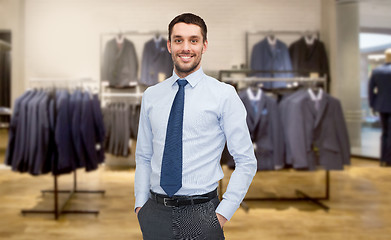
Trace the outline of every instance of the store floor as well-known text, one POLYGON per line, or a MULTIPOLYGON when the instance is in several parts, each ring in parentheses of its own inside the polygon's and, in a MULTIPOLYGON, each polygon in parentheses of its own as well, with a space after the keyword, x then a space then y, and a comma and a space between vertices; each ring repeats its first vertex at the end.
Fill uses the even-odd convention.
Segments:
MULTIPOLYGON (((226 239, 233 240, 257 239, 268 240, 286 239, 295 240, 315 239, 320 240, 384 240, 391 238, 391 168, 379 167, 377 162, 353 159, 351 166, 342 171, 334 171, 330 173, 330 200, 322 202, 331 208, 328 212, 309 202, 280 202, 276 201, 260 202, 246 201, 249 211, 240 208, 224 228, 226 239)), ((100 215, 62 215, 57 221, 53 219, 53 215, 21 215, 20 209, 50 209, 53 205, 52 194, 41 195, 40 190, 53 188, 53 177, 49 175, 36 177, 11 171, 3 165, 0 169, 0 239, 17 240, 53 240, 83 240, 87 239, 102 240, 122 240, 142 239, 136 216, 133 212, 134 200, 133 186, 134 182, 134 170, 112 170, 102 165, 97 171, 87 173, 83 170, 77 171, 79 189, 94 190, 106 190, 105 196, 94 194, 79 194, 74 196, 66 209, 100 210, 100 215)), ((261 197, 294 196, 294 189, 300 189, 312 196, 324 196, 325 178, 325 171, 309 172, 288 171, 284 172, 258 172, 246 197, 261 197)), ((73 181, 73 174, 58 177, 60 189, 71 188, 73 181)), ((224 186, 231 171, 225 168, 226 178, 223 182, 224 186)))

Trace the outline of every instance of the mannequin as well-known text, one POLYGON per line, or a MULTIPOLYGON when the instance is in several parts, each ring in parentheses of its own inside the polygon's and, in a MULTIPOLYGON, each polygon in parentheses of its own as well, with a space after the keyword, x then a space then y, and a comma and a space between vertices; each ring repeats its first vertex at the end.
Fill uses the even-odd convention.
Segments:
POLYGON ((381 149, 380 158, 382 166, 391 166, 391 49, 387 49, 385 52, 385 64, 381 65, 372 71, 371 77, 369 81, 368 93, 370 106, 375 112, 379 112, 382 130, 381 141, 381 149))

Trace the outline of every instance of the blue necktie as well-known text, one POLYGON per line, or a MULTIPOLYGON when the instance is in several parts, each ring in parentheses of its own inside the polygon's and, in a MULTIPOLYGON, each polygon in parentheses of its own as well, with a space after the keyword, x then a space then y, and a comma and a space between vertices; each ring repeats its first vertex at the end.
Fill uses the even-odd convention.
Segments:
POLYGON ((171 109, 167 126, 166 138, 162 161, 160 184, 163 189, 170 198, 182 187, 182 144, 183 122, 184 96, 185 95, 184 88, 187 83, 187 80, 177 80, 179 88, 173 102, 171 109))

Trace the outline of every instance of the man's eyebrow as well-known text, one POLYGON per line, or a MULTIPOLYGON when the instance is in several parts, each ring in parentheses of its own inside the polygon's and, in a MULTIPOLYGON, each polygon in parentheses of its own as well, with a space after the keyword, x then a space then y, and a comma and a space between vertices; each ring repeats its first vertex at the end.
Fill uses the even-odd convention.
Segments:
MULTIPOLYGON (((194 38, 192 39, 197 38, 202 38, 200 36, 196 35, 192 35, 188 38, 194 38)), ((183 38, 183 36, 181 35, 174 35, 173 38, 183 38)))

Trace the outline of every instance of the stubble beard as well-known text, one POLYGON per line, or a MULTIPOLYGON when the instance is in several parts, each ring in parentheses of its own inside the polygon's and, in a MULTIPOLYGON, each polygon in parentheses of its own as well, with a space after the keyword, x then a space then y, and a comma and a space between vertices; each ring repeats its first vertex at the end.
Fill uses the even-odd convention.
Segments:
POLYGON ((178 60, 177 62, 176 57, 177 56, 172 56, 173 64, 174 62, 175 70, 177 71, 178 75, 184 75, 186 76, 193 72, 200 64, 201 60, 201 56, 199 55, 197 55, 197 57, 193 63, 193 64, 187 67, 186 66, 182 67, 178 60))

